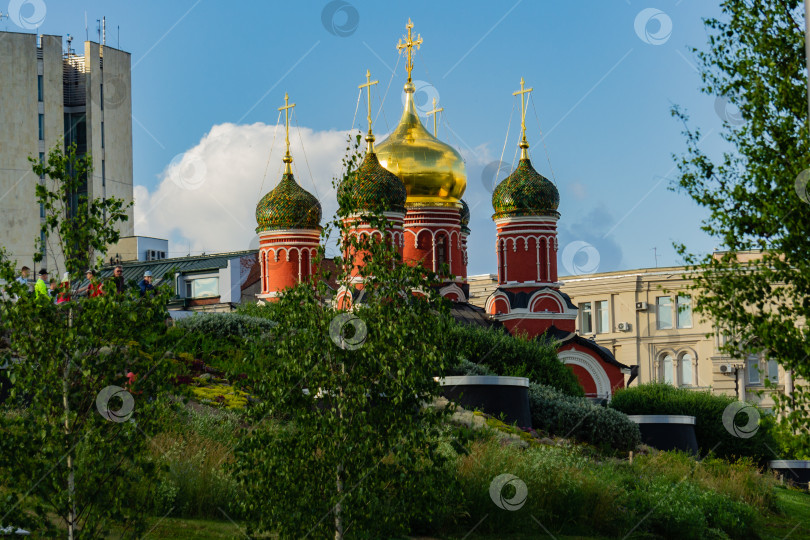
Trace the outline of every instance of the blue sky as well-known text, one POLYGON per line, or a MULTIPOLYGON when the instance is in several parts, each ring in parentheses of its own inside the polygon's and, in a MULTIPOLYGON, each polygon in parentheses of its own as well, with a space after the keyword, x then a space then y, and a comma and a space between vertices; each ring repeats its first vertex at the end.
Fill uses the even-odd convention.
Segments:
MULTIPOLYGON (((255 222, 250 206, 277 182, 281 156, 275 148, 267 176, 260 182, 271 148, 265 139, 247 133, 271 133, 286 91, 296 103, 296 122, 305 130, 305 159, 297 155, 298 178, 303 187, 320 186, 319 194, 326 199, 327 171, 340 166, 325 148, 351 127, 360 84, 368 68, 380 83, 375 89, 374 101, 386 98, 374 131, 383 134, 399 119, 405 71, 394 47, 410 17, 424 42, 415 59, 413 78, 431 85, 417 95, 417 101, 436 95, 445 110, 438 136, 459 149, 467 160, 468 185, 465 197, 472 209, 469 274, 495 273, 490 177, 482 176, 487 164, 500 159, 521 76, 535 89, 526 122, 534 165, 541 173, 556 180, 561 195, 560 254, 571 244, 566 260, 561 260, 561 274, 652 267, 655 263, 653 248, 657 248, 659 266, 680 264, 671 242, 685 242, 694 253, 710 252, 716 243, 698 229, 704 213, 683 194, 667 190, 676 174, 672 154, 683 151, 682 127, 669 115, 672 104, 683 105, 706 134, 705 148, 714 154, 723 148, 719 135, 722 125, 715 98, 699 93, 700 81, 690 47, 706 48, 707 36, 701 19, 720 14, 716 2, 694 0, 641 2, 637 0, 462 2, 215 2, 211 0, 124 3, 44 0, 47 11, 38 32, 85 37, 85 10, 92 40, 96 40, 96 19, 107 16, 108 45, 119 46, 132 54, 134 176, 137 205, 155 207, 136 224, 136 233, 170 237, 174 256, 193 251, 221 251, 247 248, 255 222), (171 164, 193 149, 198 159, 208 160, 215 140, 224 149, 240 148, 217 155, 224 163, 206 163, 208 182, 195 194, 167 191, 161 204, 157 195, 171 174, 171 164), (223 232, 234 226, 233 242, 208 240, 211 224, 223 232), (191 223, 204 214, 204 221, 190 228, 162 216, 167 213, 191 223), (202 192, 218 200, 215 207, 194 203, 202 192), (239 202, 217 196, 217 189, 239 198, 239 202)), ((519 133, 518 107, 514 108, 503 161, 512 164, 519 133)), ((353 127, 366 128, 362 108, 353 127)), ((0 26, 19 31, 9 19, 0 26)))

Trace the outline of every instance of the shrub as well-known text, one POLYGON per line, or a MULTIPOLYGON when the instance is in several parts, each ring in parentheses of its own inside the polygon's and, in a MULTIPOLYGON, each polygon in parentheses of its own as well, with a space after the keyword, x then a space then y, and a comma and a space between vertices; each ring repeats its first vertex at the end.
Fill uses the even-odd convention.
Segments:
POLYGON ((231 504, 241 496, 238 484, 225 470, 225 464, 232 460, 230 453, 236 441, 234 434, 238 428, 237 417, 232 413, 188 410, 166 418, 166 430, 152 438, 150 446, 152 457, 160 468, 149 502, 150 510, 156 515, 163 515, 172 509, 172 516, 219 518, 223 517, 220 508, 236 518, 239 509, 231 504))
MULTIPOLYGON (((760 409, 760 425, 756 434, 749 438, 742 438, 734 435, 723 426, 723 414, 727 407, 737 401, 734 397, 718 395, 714 395, 707 391, 696 391, 677 388, 665 383, 650 383, 616 391, 609 407, 629 415, 642 414, 674 414, 696 416, 695 430, 698 444, 703 454, 711 451, 717 456, 733 461, 739 458, 748 457, 761 464, 774 457, 772 449, 777 448, 771 430, 772 420, 760 409)), ((741 427, 748 421, 745 412, 737 414, 735 420, 741 427)))
MULTIPOLYGON (((661 471, 660 454, 640 457, 632 463, 611 460, 599 462, 588 457, 577 447, 543 446, 524 449, 490 440, 472 443, 469 454, 457 457, 457 473, 464 496, 466 520, 459 524, 459 529, 468 532, 473 525, 479 533, 494 533, 501 537, 518 532, 537 535, 541 524, 547 533, 592 536, 625 537, 630 533, 642 537, 691 538, 754 538, 759 518, 757 509, 734 493, 727 493, 700 480, 704 477, 717 479, 727 473, 727 466, 719 462, 716 469, 700 470, 703 465, 682 454, 679 459, 694 472, 674 479, 661 471), (498 508, 489 494, 493 478, 503 474, 512 474, 527 486, 527 495, 521 508, 512 511, 498 508)), ((515 487, 505 487, 500 494, 507 500, 515 495, 515 487)), ((768 488, 769 482, 759 477, 760 489, 768 488)))
POLYGON ((774 488, 777 481, 773 475, 762 473, 748 457, 732 463, 719 458, 708 457, 698 462, 691 456, 682 452, 658 452, 653 454, 641 455, 634 460, 633 466, 639 476, 650 477, 659 477, 674 485, 686 478, 705 489, 722 493, 736 500, 753 506, 762 511, 779 511, 779 506, 774 488))
POLYGON ((193 332, 204 333, 222 339, 232 337, 247 338, 256 337, 270 332, 277 325, 272 321, 259 317, 235 313, 198 313, 192 316, 180 319, 174 323, 178 326, 193 332))
POLYGON ((484 364, 499 375, 527 377, 532 381, 552 387, 566 394, 574 396, 583 396, 582 388, 573 372, 558 359, 556 349, 553 345, 519 336, 512 336, 500 329, 487 329, 468 325, 452 324, 451 329, 451 347, 460 359, 465 359, 477 364, 484 364))
POLYGON ((533 428, 542 430, 559 437, 572 438, 589 443, 604 449, 627 451, 635 449, 640 442, 640 432, 638 426, 623 414, 615 410, 605 408, 594 404, 585 398, 569 396, 549 387, 538 384, 530 384, 529 397, 533 428))
POLYGON ((453 376, 480 376, 497 375, 487 364, 478 364, 466 359, 462 359, 456 366, 454 366, 448 370, 448 375, 453 376))

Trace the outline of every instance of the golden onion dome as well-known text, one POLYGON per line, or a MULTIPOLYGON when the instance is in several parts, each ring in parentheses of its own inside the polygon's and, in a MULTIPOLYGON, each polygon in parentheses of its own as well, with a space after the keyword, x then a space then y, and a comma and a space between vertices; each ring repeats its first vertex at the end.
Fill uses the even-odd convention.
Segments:
POLYGON ((461 155, 453 148, 434 137, 422 124, 418 116, 413 98, 415 89, 413 83, 409 82, 405 84, 406 102, 399 124, 386 140, 377 146, 376 151, 380 164, 401 179, 407 190, 407 206, 441 206, 460 207, 459 201, 465 191, 466 185, 465 165, 461 155))

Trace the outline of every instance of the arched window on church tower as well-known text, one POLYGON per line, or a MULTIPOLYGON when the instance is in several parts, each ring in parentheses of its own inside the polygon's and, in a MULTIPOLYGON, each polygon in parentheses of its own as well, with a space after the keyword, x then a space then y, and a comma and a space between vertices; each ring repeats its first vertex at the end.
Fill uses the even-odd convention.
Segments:
POLYGON ((504 283, 506 281, 505 264, 506 253, 505 250, 505 244, 503 240, 498 240, 498 252, 497 256, 498 262, 498 279, 500 283, 504 283))
POLYGON ((449 240, 445 234, 440 234, 436 236, 435 245, 435 255, 436 253, 435 268, 435 272, 441 272, 442 265, 450 265, 449 254, 449 240))
POLYGON ((302 281, 308 280, 311 273, 311 269, 310 254, 308 250, 302 249, 300 253, 301 261, 301 275, 302 281))

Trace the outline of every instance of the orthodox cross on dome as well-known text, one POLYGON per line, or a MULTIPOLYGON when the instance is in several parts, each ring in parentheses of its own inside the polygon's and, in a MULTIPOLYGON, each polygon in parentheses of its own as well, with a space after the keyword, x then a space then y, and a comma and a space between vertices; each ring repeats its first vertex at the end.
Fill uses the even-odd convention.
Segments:
POLYGON ((400 52, 404 49, 406 49, 407 54, 406 63, 405 67, 408 75, 407 83, 411 83, 411 74, 413 67, 413 60, 412 55, 414 45, 418 51, 423 42, 421 35, 417 35, 417 39, 413 40, 411 31, 414 26, 409 17, 408 25, 406 25, 407 31, 407 37, 403 36, 406 40, 403 44, 402 38, 398 41, 397 48, 400 52))
POLYGON ((434 137, 437 137, 437 113, 443 112, 443 108, 436 108, 436 100, 435 96, 432 100, 433 109, 425 114, 428 116, 433 115, 434 133, 434 137))
POLYGON ((371 81, 370 70, 368 70, 366 75, 367 81, 365 84, 361 84, 358 88, 362 90, 363 88, 367 88, 367 97, 368 115, 367 119, 368 123, 368 133, 365 140, 367 141, 368 145, 367 153, 374 153, 373 143, 375 139, 372 132, 371 103, 370 94, 371 86, 379 83, 379 80, 371 81))
POLYGON ((289 128, 290 127, 289 120, 289 110, 295 107, 295 103, 289 105, 289 98, 287 93, 285 93, 285 105, 277 109, 280 111, 284 110, 285 116, 285 133, 286 153, 282 160, 286 165, 284 174, 292 174, 291 164, 293 160, 290 151, 289 128))
POLYGON ((521 159, 528 159, 528 151, 529 145, 526 136, 525 116, 526 114, 526 94, 532 92, 533 88, 524 89, 524 80, 522 77, 520 82, 521 90, 513 93, 513 96, 521 95, 521 123, 522 137, 519 146, 521 149, 521 159))

